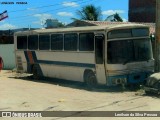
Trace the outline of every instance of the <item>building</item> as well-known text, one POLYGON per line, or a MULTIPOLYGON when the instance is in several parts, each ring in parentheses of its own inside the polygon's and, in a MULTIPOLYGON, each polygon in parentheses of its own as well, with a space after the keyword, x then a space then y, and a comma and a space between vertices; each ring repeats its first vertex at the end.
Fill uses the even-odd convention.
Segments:
POLYGON ((60 22, 56 19, 47 19, 45 25, 46 23, 46 27, 47 29, 50 28, 55 28, 64 27, 64 24, 60 22))
POLYGON ((129 0, 129 9, 128 16, 129 22, 140 22, 151 23, 155 23, 156 15, 156 0, 129 0))

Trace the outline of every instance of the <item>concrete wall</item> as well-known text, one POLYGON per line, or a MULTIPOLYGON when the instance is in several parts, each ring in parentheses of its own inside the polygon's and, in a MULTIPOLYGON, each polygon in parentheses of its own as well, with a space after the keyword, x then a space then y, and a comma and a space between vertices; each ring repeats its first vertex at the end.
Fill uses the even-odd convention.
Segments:
POLYGON ((14 69, 16 65, 15 64, 15 57, 14 48, 14 44, 0 44, 0 56, 2 57, 4 64, 4 68, 2 69, 14 69))

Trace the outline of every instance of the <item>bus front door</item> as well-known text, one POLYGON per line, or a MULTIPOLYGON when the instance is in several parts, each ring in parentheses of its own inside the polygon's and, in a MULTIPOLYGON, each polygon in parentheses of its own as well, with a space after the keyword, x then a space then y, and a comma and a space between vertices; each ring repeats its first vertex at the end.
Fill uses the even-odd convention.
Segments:
POLYGON ((102 35, 96 35, 95 38, 95 56, 96 68, 96 72, 97 82, 100 84, 106 84, 106 80, 105 69, 104 61, 105 63, 104 58, 104 36, 102 35))

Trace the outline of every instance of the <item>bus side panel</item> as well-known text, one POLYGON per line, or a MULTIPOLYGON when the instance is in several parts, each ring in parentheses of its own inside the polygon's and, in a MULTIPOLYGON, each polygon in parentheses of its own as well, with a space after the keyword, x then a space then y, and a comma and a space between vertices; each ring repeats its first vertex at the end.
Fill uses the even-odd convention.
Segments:
MULTIPOLYGON (((37 51, 36 54, 37 63, 40 64, 41 69, 44 76, 48 77, 64 79, 76 81, 83 81, 83 76, 85 69, 88 69, 95 70, 94 53, 88 53, 82 52, 76 53, 78 52, 53 52, 37 51)), ((34 56, 33 58, 35 58, 34 56)))
POLYGON ((54 78, 64 79, 68 80, 77 81, 83 81, 83 73, 84 69, 80 70, 79 68, 75 67, 62 66, 52 65, 42 64, 40 65, 42 69, 42 71, 44 76, 54 78))

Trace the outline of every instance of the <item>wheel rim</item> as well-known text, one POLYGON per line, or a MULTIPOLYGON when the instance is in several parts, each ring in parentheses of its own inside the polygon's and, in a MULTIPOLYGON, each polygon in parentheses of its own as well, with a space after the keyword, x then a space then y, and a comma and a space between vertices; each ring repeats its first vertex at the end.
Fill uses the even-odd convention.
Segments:
POLYGON ((93 88, 97 87, 97 82, 95 76, 96 75, 91 74, 93 75, 89 74, 86 81, 88 87, 93 88))

